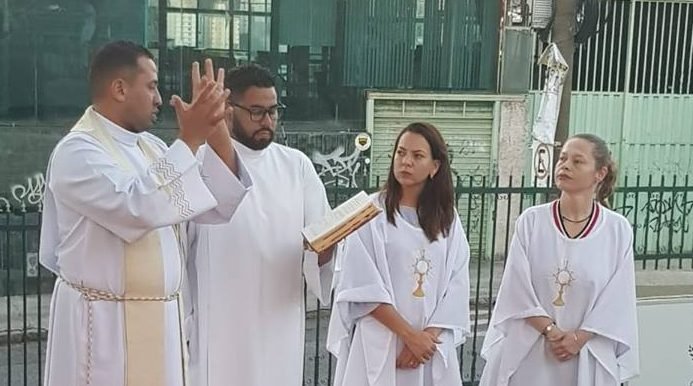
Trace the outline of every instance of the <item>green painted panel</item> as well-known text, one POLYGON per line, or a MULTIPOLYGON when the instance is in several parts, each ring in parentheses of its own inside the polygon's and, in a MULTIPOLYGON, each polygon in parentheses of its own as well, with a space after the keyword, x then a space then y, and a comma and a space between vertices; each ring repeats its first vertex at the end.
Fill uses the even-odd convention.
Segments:
POLYGON ((613 144, 617 144, 621 142, 621 124, 623 117, 623 95, 618 93, 573 93, 571 104, 570 134, 585 133, 593 133, 597 134, 608 143, 613 144))
MULTIPOLYGON (((623 94, 619 93, 597 93, 573 92, 571 100, 570 134, 583 133, 590 133, 598 135, 611 145, 618 145, 621 140, 621 124, 623 117, 623 94)), ((529 120, 531 123, 536 117, 540 107, 541 95, 538 91, 530 93, 530 102, 532 115, 529 120)))
POLYGON ((627 107, 630 113, 625 116, 624 133, 624 138, 628 143, 647 144, 660 144, 673 145, 686 144, 693 145, 693 95, 628 95, 627 100, 627 107))
MULTIPOLYGON (((638 174, 645 176, 651 174, 656 176, 656 184, 660 175, 672 178, 675 174, 680 178, 693 173, 693 95, 626 95, 619 93, 599 93, 573 92, 571 107, 570 134, 584 132, 599 135, 608 143, 620 167, 622 179, 627 174, 632 179, 638 174)), ((536 116, 540 102, 540 93, 531 93, 530 98, 532 118, 536 116)))
POLYGON ((632 179, 638 175, 646 176, 651 175, 655 176, 657 186, 661 175, 665 176, 669 182, 674 176, 678 176, 679 180, 687 175, 693 176, 693 143, 683 144, 636 144, 624 143, 622 146, 621 158, 619 162, 622 176, 628 175, 632 179))
POLYGON ((448 144, 453 172, 459 176, 478 175, 488 175, 492 162, 493 102, 459 101, 411 100, 384 100, 376 99, 374 107, 373 143, 372 154, 371 179, 374 184, 379 177, 381 181, 386 178, 390 164, 391 154, 397 134, 411 122, 424 121, 431 123, 439 129, 448 144))

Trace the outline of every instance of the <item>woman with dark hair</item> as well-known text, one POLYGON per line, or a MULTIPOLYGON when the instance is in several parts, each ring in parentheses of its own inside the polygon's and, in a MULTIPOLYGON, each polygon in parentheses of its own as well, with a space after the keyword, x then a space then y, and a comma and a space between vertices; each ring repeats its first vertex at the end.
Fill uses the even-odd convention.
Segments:
POLYGON ((632 228, 627 219, 608 209, 608 201, 613 192, 616 175, 615 166, 605 142, 594 135, 580 134, 569 139, 563 147, 555 171, 556 184, 561 192, 560 198, 554 202, 529 208, 518 219, 499 293, 481 353, 487 361, 481 380, 481 386, 556 386, 617 386, 639 373, 632 228))
POLYGON ((328 349, 338 360, 334 386, 462 386, 456 349, 469 334, 469 246, 454 206, 455 200, 446 145, 436 127, 425 123, 413 123, 405 128, 397 138, 387 183, 380 193, 373 196, 374 202, 385 210, 347 239, 336 269, 338 277, 328 339, 328 349))

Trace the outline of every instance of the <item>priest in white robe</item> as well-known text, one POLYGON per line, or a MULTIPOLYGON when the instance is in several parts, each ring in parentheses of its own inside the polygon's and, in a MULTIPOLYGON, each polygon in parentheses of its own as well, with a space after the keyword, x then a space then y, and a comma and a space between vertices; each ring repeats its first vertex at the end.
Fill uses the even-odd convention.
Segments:
POLYGON ((162 101, 156 86, 157 74, 153 56, 144 48, 133 43, 120 41, 107 44, 96 53, 91 66, 90 81, 94 101, 67 136, 54 149, 48 166, 40 249, 40 262, 57 275, 51 306, 45 377, 45 386, 186 386, 186 352, 182 334, 180 287, 182 283, 184 260, 181 254, 179 223, 189 220, 214 223, 228 221, 242 199, 251 183, 243 166, 236 159, 223 120, 225 113, 223 78, 197 81, 194 100, 189 105, 174 97, 181 137, 169 148, 160 140, 146 131, 153 123, 162 101), (206 139, 211 146, 203 152, 196 150, 206 139))
POLYGON ((558 185, 562 192, 560 200, 528 209, 518 218, 497 300, 481 352, 482 357, 487 361, 481 380, 481 386, 556 386, 617 386, 638 374, 639 369, 632 229, 627 219, 592 200, 595 190, 599 201, 604 202, 612 190, 615 177, 606 145, 598 138, 588 135, 569 140, 564 146, 556 171, 558 185))
POLYGON ((196 386, 266 386, 270 385, 299 386, 303 384, 303 371, 305 316, 304 289, 305 284, 321 301, 329 301, 332 277, 332 252, 319 255, 305 250, 301 233, 303 227, 322 218, 330 210, 324 188, 310 160, 301 152, 273 142, 274 133, 282 108, 277 99, 273 78, 267 70, 254 64, 233 69, 227 76, 227 87, 232 90, 230 102, 234 109, 233 120, 230 124, 235 146, 253 180, 253 186, 228 224, 210 225, 193 224, 189 229, 190 257, 188 261, 191 307, 187 313, 187 328, 190 344, 191 377, 196 386))
POLYGON ((334 386, 462 386, 457 349, 469 334, 469 246, 458 215, 453 208, 454 200, 448 166, 438 170, 431 162, 448 165, 444 142, 432 125, 414 123, 398 139, 391 172, 385 190, 372 198, 383 211, 377 217, 346 239, 343 251, 339 254, 336 270, 339 279, 335 289, 334 304, 329 327, 327 348, 337 359, 334 386), (416 358, 411 337, 416 334, 436 336, 434 353, 422 362, 416 358), (388 209, 387 197, 403 199, 388 209), (432 224, 443 225, 438 233, 431 234, 432 224), (427 146, 424 134, 431 144, 427 146))

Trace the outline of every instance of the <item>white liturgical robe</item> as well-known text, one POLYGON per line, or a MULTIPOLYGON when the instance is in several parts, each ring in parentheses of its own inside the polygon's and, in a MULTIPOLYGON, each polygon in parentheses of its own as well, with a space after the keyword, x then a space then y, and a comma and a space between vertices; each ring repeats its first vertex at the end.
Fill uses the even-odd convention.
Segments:
POLYGON ((99 114, 90 107, 74 128, 55 148, 48 166, 40 249, 40 262, 58 276, 52 298, 46 363, 45 386, 124 386, 143 386, 133 379, 138 376, 159 380, 149 386, 181 386, 185 384, 185 352, 181 334, 179 289, 183 275, 183 263, 175 225, 188 220, 213 223, 228 221, 252 183, 241 163, 238 179, 213 151, 199 151, 196 158, 185 143, 176 140, 169 149, 161 140, 146 132, 137 134, 123 129, 99 114), (150 309, 142 314, 134 306, 132 314, 125 311, 137 302, 121 299, 137 296, 128 296, 129 273, 136 275, 141 282, 160 282, 161 301, 139 302, 150 309), (137 251, 132 245, 143 245, 142 240, 150 240, 145 250, 157 252, 150 256, 139 256, 159 269, 129 272, 126 256, 137 251), (137 328, 148 336, 160 336, 159 347, 145 347, 128 335, 137 328), (150 352, 162 353, 140 364, 128 363, 128 358, 140 358, 150 352), (133 315, 154 315, 154 320, 132 320, 133 315), (136 365, 154 374, 134 374, 136 365))
POLYGON ((338 359, 334 386, 462 386, 456 347, 461 345, 470 332, 469 309, 469 247, 460 219, 456 215, 449 234, 431 243, 419 226, 414 208, 401 208, 402 213, 395 214, 396 226, 388 222, 384 211, 371 221, 346 239, 344 249, 339 256, 336 269, 337 282, 328 336, 328 350, 338 359), (370 314, 380 304, 391 304, 404 319, 418 330, 433 327, 442 328, 439 338, 442 342, 431 360, 415 369, 396 369, 396 360, 404 346, 402 340, 370 314), (407 221, 403 215, 408 209, 414 214, 414 221, 407 221))
POLYGON ((235 146, 253 179, 253 187, 235 213, 230 223, 217 225, 194 225, 188 230, 191 254, 188 264, 191 304, 187 320, 190 343, 191 378, 195 386, 267 386, 272 385, 301 386, 303 377, 305 308, 304 299, 304 284, 321 300, 329 300, 332 277, 332 262, 318 268, 317 254, 304 251, 301 231, 303 227, 322 218, 330 210, 324 187, 308 157, 299 151, 274 143, 261 151, 252 150, 236 142, 235 146))
POLYGON ((639 373, 632 227, 624 217, 597 204, 590 222, 579 239, 567 237, 562 227, 557 202, 528 208, 518 219, 499 293, 481 353, 487 361, 481 381, 483 386, 556 386, 617 386, 639 373), (594 334, 577 356, 565 362, 559 362, 553 355, 543 336, 524 319, 534 316, 545 316, 553 319, 558 327, 564 331, 585 330, 594 334))

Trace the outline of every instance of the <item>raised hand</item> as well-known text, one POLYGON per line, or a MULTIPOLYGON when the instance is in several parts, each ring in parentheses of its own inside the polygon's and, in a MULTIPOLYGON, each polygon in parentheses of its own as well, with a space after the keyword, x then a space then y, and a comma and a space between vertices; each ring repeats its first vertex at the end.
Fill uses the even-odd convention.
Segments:
MULTIPOLYGON (((198 62, 194 62, 192 66, 191 78, 193 98, 201 92, 201 83, 200 66, 198 62)), ((220 129, 224 129, 224 133, 216 133, 221 137, 222 134, 230 135, 230 128, 227 126, 233 122, 233 107, 229 104, 225 104, 225 119, 219 122, 220 129)), ((211 80, 214 80, 214 67, 212 59, 206 59, 204 63, 205 68, 205 72, 204 76, 211 80)), ((218 68, 215 81, 218 87, 224 89, 225 72, 224 68, 218 68)))
POLYGON ((220 122, 225 118, 226 114, 225 108, 227 99, 230 94, 230 90, 225 90, 216 83, 214 79, 210 80, 204 75, 198 84, 194 85, 194 95, 191 103, 186 103, 177 95, 172 96, 170 104, 175 108, 179 127, 179 138, 185 142, 194 153, 200 145, 202 145, 217 129, 220 122))
MULTIPOLYGON (((223 110, 224 118, 218 121, 216 130, 206 139, 207 143, 224 162, 233 173, 238 175, 238 166, 235 153, 231 139, 229 126, 233 121, 233 109, 230 104, 226 104, 230 91, 224 96, 224 105, 223 110)), ((217 70, 216 80, 214 80, 214 67, 211 59, 205 59, 205 74, 203 78, 211 79, 215 82, 218 89, 223 89, 224 85, 225 72, 222 67, 217 70)), ((193 97, 203 92, 202 87, 202 79, 200 75, 199 63, 194 62, 192 67, 191 76, 193 92, 193 97)))

